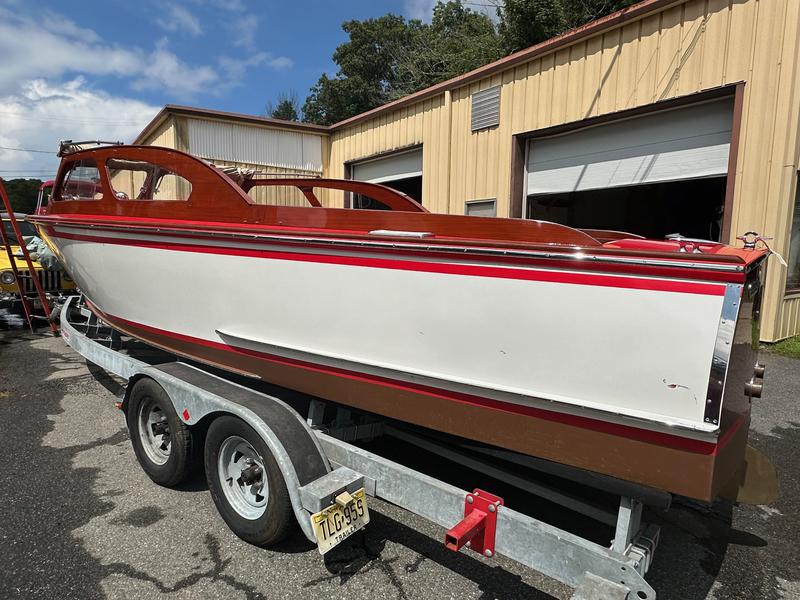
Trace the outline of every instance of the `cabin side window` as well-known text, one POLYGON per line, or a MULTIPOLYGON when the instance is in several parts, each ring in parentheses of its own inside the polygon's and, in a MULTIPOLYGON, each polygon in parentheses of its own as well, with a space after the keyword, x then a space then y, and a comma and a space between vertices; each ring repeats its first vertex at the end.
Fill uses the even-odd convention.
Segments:
POLYGON ((103 193, 100 178, 100 173, 95 161, 92 159, 83 159, 73 162, 70 166, 63 179, 59 190, 58 199, 63 200, 98 200, 103 198, 103 193))
POLYGON ((185 201, 189 198, 192 188, 191 182, 164 166, 144 161, 111 158, 106 161, 106 167, 110 184, 115 196, 119 200, 185 201))

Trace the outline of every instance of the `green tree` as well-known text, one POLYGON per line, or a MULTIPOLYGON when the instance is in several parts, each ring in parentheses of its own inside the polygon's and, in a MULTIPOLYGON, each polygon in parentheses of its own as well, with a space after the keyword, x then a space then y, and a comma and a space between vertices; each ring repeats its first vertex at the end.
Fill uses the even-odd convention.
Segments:
POLYGON ((390 90, 396 68, 395 55, 398 49, 410 44, 415 34, 424 25, 419 21, 407 21, 401 16, 390 14, 362 21, 354 20, 343 22, 342 29, 349 35, 349 40, 338 46, 332 58, 339 68, 335 78, 323 74, 312 88, 303 107, 304 120, 321 124, 331 124, 380 105, 390 100, 390 90))
POLYGON ((431 25, 421 27, 405 47, 395 48, 393 54, 396 60, 395 78, 390 87, 390 97, 397 98, 457 76, 503 57, 501 40, 492 22, 487 16, 468 9, 459 0, 446 2, 439 2, 434 9, 431 25))
POLYGON ((289 92, 283 92, 279 94, 277 100, 274 104, 271 101, 266 104, 264 114, 268 117, 291 121, 300 121, 300 110, 297 93, 293 91, 289 92))
POLYGON ((497 10, 499 20, 498 31, 502 40, 503 48, 506 53, 512 53, 544 41, 557 35, 632 4, 639 0, 503 0, 497 10))
POLYGON ((37 179, 13 179, 9 180, 2 180, 4 185, 14 212, 24 213, 26 214, 33 213, 36 207, 38 196, 38 191, 43 181, 37 179))
POLYGON ((497 10, 499 20, 498 29, 501 38, 504 51, 509 54, 543 41, 561 33, 566 27, 566 19, 564 7, 564 0, 505 0, 497 10))
POLYGON ((331 124, 470 70, 502 56, 500 41, 490 19, 465 7, 459 0, 438 3, 434 10, 431 24, 425 24, 418 20, 407 20, 400 16, 390 14, 378 18, 345 22, 342 27, 349 36, 348 41, 337 47, 332 60, 340 67, 334 78, 323 74, 312 89, 303 107, 304 120, 324 124, 331 124))
POLYGON ((496 4, 499 22, 497 26, 484 14, 472 11, 460 0, 440 0, 435 7, 430 25, 391 14, 361 21, 353 20, 342 23, 349 40, 338 46, 333 55, 338 70, 335 76, 322 75, 311 89, 303 107, 303 120, 320 124, 332 124, 479 67, 510 53, 546 40, 567 30, 631 4, 637 0, 489 0, 496 4))

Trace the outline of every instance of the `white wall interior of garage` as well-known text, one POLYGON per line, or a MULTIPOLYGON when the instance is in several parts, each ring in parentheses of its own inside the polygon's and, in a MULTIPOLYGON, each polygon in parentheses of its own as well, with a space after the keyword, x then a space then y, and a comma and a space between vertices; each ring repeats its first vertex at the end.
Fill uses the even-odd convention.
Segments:
POLYGON ((233 123, 217 120, 194 119, 190 118, 187 122, 188 151, 192 154, 213 160, 269 166, 292 170, 322 173, 323 165, 321 136, 313 134, 233 123))
POLYGON ((727 174, 733 112, 733 97, 588 128, 548 138, 530 140, 527 163, 527 194, 559 193, 718 176, 727 174))
POLYGON ((390 155, 385 157, 352 164, 351 177, 356 180, 374 183, 382 183, 415 177, 422 177, 423 171, 423 153, 422 148, 390 155))

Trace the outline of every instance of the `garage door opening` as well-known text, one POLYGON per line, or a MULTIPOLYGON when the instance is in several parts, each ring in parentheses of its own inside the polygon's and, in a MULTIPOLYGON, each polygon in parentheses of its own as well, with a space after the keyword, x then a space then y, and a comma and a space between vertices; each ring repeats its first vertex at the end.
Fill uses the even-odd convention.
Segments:
POLYGON ((733 119, 734 97, 718 99, 575 130, 559 135, 530 139, 527 149, 526 217, 553 221, 573 227, 618 230, 656 238, 675 233, 690 237, 719 241, 722 233, 733 119))
MULTIPOLYGON (((422 148, 415 149, 392 154, 378 158, 362 161, 351 165, 351 178, 355 180, 383 184, 407 195, 421 204, 423 203, 422 192, 422 148)), ((352 208, 384 210, 388 208, 378 201, 359 195, 354 195, 351 201, 352 208)))
POLYGON ((668 234, 679 233, 687 237, 720 241, 723 217, 727 177, 660 183, 644 185, 535 196, 528 196, 526 218, 550 221, 574 227, 623 231, 661 240, 668 234))

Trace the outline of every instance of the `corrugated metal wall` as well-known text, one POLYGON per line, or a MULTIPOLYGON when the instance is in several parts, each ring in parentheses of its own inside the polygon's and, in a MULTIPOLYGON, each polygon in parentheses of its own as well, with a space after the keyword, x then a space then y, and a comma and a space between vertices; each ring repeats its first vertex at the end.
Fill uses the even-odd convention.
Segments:
MULTIPOLYGON (((222 166, 231 166, 258 171, 271 176, 294 174, 313 176, 321 176, 323 158, 327 158, 328 153, 326 136, 294 132, 255 125, 249 126, 216 120, 193 119, 181 116, 169 116, 147 141, 148 144, 168 147, 186 151, 222 166)), ((256 203, 290 206, 308 206, 308 202, 298 189, 284 187, 259 187, 251 190, 250 195, 256 203)))
MULTIPOLYGON (((392 150, 398 150, 423 143, 423 203, 430 210, 436 212, 448 212, 449 154, 449 100, 446 94, 392 112, 387 112, 373 119, 333 133, 330 151, 330 166, 325 172, 326 176, 342 178, 345 174, 345 163, 354 161, 392 150)), ((330 193, 327 202, 332 206, 343 206, 343 193, 330 193)))
MULTIPOLYGON (((775 249, 786 253, 799 157, 800 90, 798 86, 798 30, 800 26, 799 0, 689 0, 474 83, 411 106, 376 114, 375 118, 333 131, 330 164, 326 172, 335 177, 344 176, 345 163, 414 144, 423 144, 423 201, 431 211, 463 214, 465 201, 496 196, 498 217, 509 215, 510 179, 513 135, 635 107, 741 81, 746 81, 732 224, 733 235, 752 229, 775 236, 775 249), (471 93, 502 84, 499 127, 472 132, 470 126, 471 93)), ((785 270, 775 260, 770 265, 761 336, 768 341, 800 331, 800 298, 782 301, 785 270)), ((341 205, 342 197, 331 197, 333 205, 341 205)))
POLYGON ((222 160, 235 163, 263 165, 291 170, 320 173, 323 169, 322 160, 322 136, 308 133, 255 126, 216 120, 188 118, 186 124, 188 145, 187 149, 191 154, 214 160, 222 160))
POLYGON ((168 148, 177 148, 176 144, 175 125, 174 118, 169 117, 157 128, 146 142, 147 145, 167 147, 168 148))
MULTIPOLYGON (((300 191, 293 187, 258 187, 251 189, 248 195, 258 204, 264 204, 286 206, 309 206, 308 202, 300 191)), ((251 169, 273 177, 287 175, 287 170, 280 167, 267 166, 249 163, 219 160, 213 160, 214 164, 222 166, 232 166, 247 169, 251 169)), ((319 175, 318 172, 307 171, 299 173, 311 176, 319 175)), ((298 170, 293 170, 290 174, 297 174, 298 170)))

